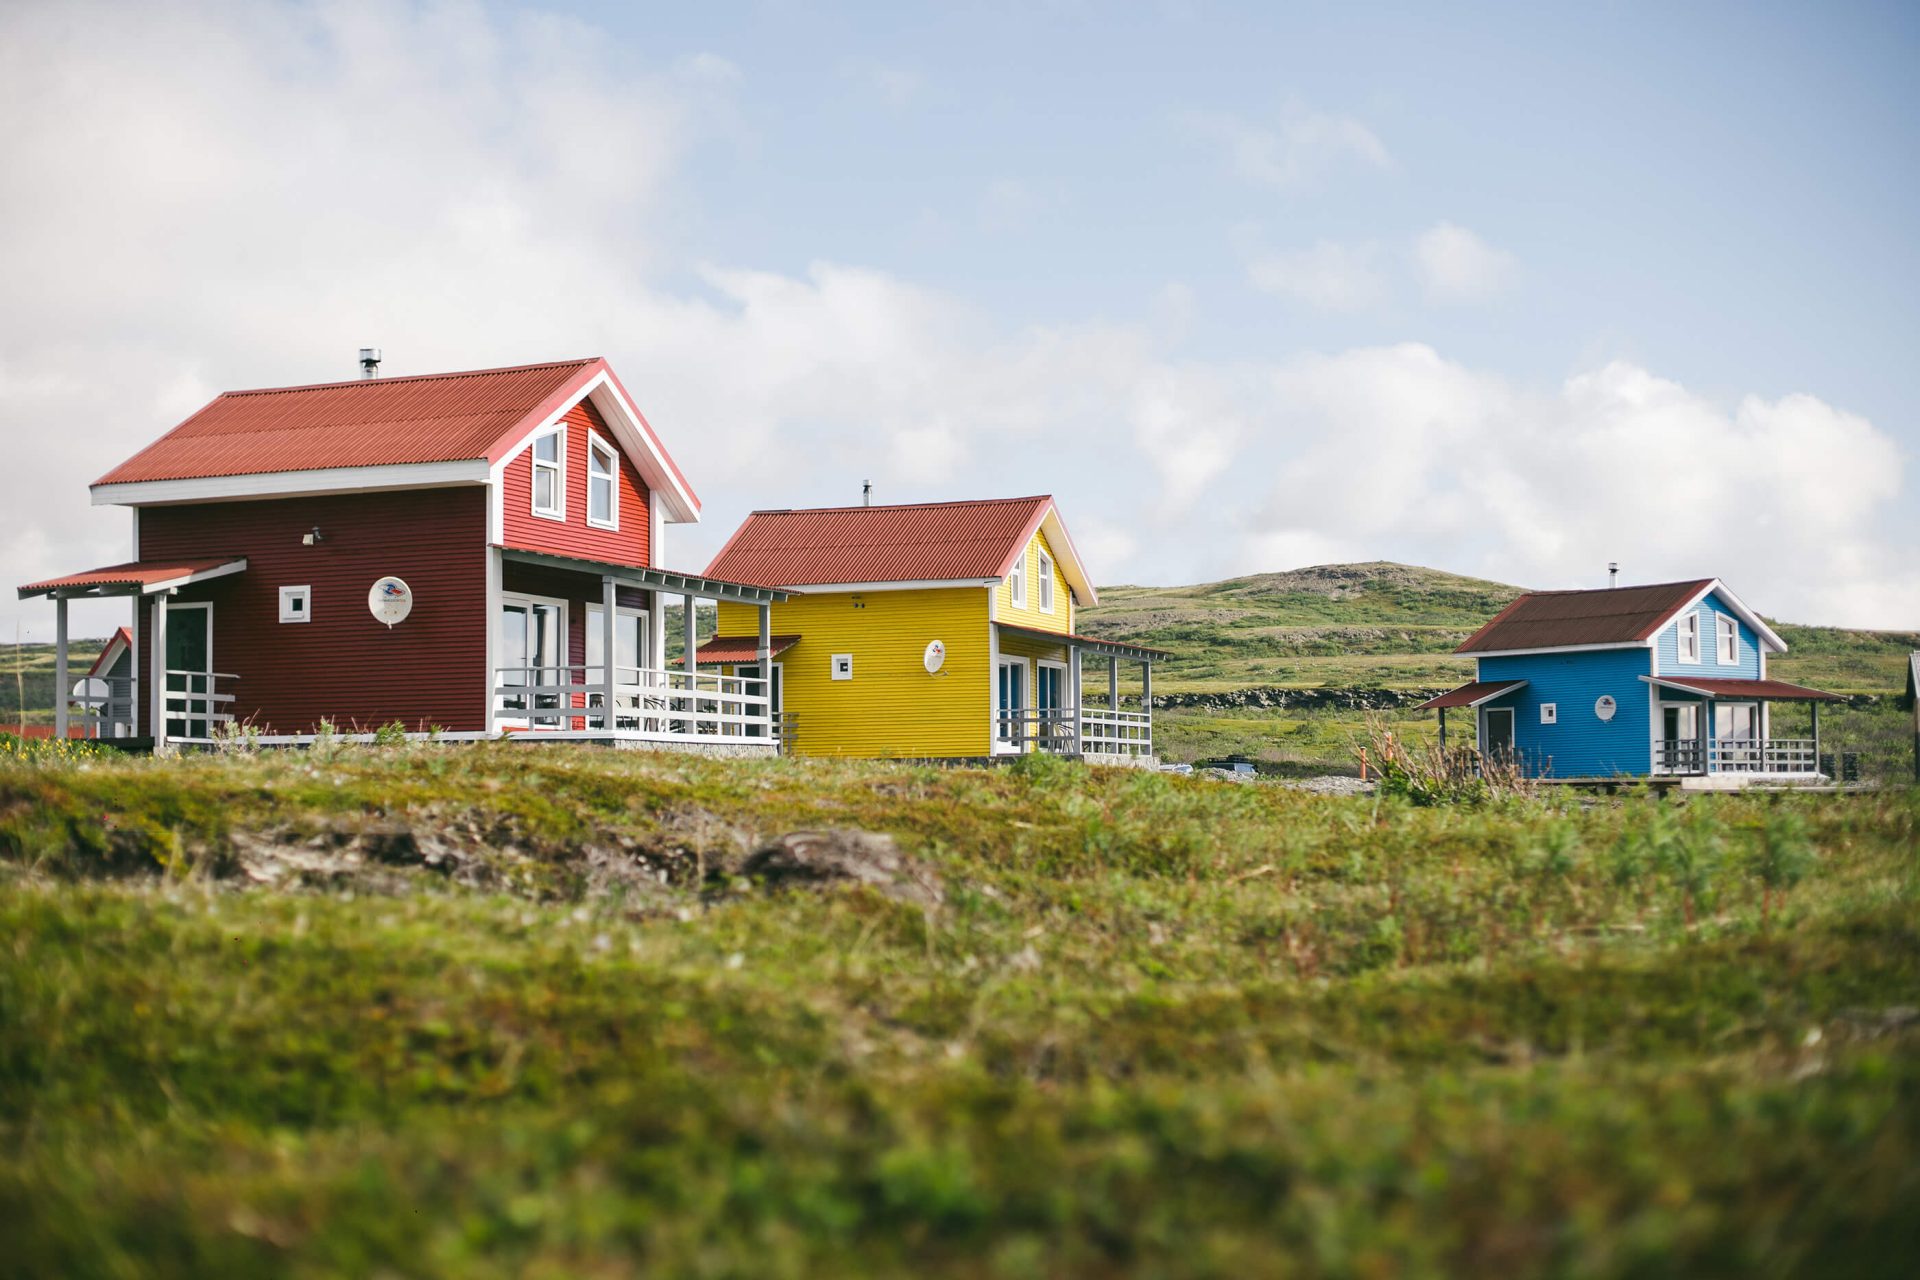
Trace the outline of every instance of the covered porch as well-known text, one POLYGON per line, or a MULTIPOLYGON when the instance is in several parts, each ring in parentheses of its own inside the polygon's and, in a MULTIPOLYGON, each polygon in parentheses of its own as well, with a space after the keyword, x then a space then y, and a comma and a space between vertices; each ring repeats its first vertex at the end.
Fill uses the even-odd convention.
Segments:
POLYGON ((994 622, 994 697, 993 748, 995 755, 1040 752, 1116 763, 1149 763, 1153 760, 1152 671, 1154 662, 1166 656, 1164 651, 1115 641, 994 622), (1089 658, 1105 666, 1105 679, 1088 688, 1085 669, 1089 658), (1122 681, 1122 663, 1137 667, 1137 681, 1122 681))
POLYGON ((1641 676, 1652 686, 1656 700, 1652 765, 1653 774, 1702 777, 1722 776, 1739 782, 1778 779, 1816 780, 1823 776, 1820 704, 1842 700, 1837 695, 1776 680, 1641 676), (1771 735, 1771 704, 1781 702, 1808 706, 1810 729, 1807 737, 1776 738, 1771 735))
POLYGON ((204 607, 169 608, 171 599, 183 587, 244 572, 249 564, 245 557, 215 557, 202 559, 128 562, 19 586, 18 599, 45 597, 55 601, 54 736, 118 740, 164 752, 171 744, 208 744, 232 721, 233 685, 238 676, 212 671, 211 620, 204 607), (136 640, 124 675, 96 674, 74 683, 69 662, 69 604, 75 599, 127 598, 135 602, 134 637, 145 627, 150 670, 141 674, 136 640))
POLYGON ((738 754, 771 754, 781 749, 783 727, 772 690, 769 606, 788 598, 781 590, 700 576, 503 548, 493 591, 495 621, 490 641, 491 700, 488 731, 523 741, 586 740, 622 745, 652 745, 738 754), (757 607, 761 638, 744 672, 728 675, 700 671, 695 629, 699 601, 746 603, 757 607), (670 662, 666 599, 679 596, 681 630, 678 665, 670 662))

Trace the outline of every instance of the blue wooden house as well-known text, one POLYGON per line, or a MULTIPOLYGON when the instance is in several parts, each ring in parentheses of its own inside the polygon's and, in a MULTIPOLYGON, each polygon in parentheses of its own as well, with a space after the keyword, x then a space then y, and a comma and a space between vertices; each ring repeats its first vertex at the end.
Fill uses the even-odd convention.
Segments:
POLYGON ((1523 594, 1456 649, 1477 659, 1477 679, 1421 705, 1438 710, 1443 743, 1448 710, 1471 712, 1476 743, 1484 755, 1514 760, 1527 776, 1578 779, 1657 775, 1711 776, 1735 783, 1783 776, 1807 779, 1819 775, 1819 704, 1837 696, 1767 678, 1767 657, 1787 650, 1784 641, 1718 579, 1641 586, 1523 594), (1813 704, 1811 738, 1772 739, 1768 706, 1785 701, 1813 704))

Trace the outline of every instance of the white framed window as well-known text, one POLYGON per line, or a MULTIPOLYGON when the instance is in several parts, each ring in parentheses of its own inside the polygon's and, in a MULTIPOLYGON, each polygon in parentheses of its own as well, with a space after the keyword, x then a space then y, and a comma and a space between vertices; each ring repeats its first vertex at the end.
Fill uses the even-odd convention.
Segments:
POLYGON ((306 585, 296 586, 283 586, 279 588, 279 622, 284 623, 305 623, 311 619, 311 587, 306 585))
POLYGON ((1012 569, 1008 579, 1010 602, 1014 608, 1024 608, 1026 604, 1026 589, 1025 558, 1023 554, 1012 569))
POLYGON ((1038 555, 1037 584, 1040 610, 1049 614, 1054 612, 1054 597, 1053 564, 1051 557, 1044 551, 1039 551, 1038 555))
POLYGON ((1723 665, 1736 665, 1739 660, 1738 628, 1735 619, 1725 614, 1716 614, 1716 650, 1718 662, 1723 665))
POLYGON ((548 518, 565 519, 565 487, 564 472, 566 448, 564 426, 535 438, 531 447, 532 463, 532 514, 548 518))
POLYGON ((610 529, 618 529, 618 455, 614 448, 596 434, 588 433, 587 523, 592 526, 610 529))
POLYGON ((1698 612, 1689 612, 1678 623, 1678 660, 1687 663, 1700 663, 1700 620, 1698 612))

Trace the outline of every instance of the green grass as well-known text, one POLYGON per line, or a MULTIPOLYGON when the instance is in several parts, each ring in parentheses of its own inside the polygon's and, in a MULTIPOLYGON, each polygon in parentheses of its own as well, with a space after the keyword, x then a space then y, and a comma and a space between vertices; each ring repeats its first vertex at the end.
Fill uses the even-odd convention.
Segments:
POLYGON ((1678 812, 1642 797, 1423 809, 1038 760, 998 772, 424 746, 399 751, 0 768, 0 1275, 47 1275, 1491 1275, 1900 1275, 1920 1237, 1920 1001, 1920 793, 1695 801, 1678 812), (770 893, 728 879, 729 851, 782 831, 827 824, 890 831, 944 881, 945 905, 929 912, 871 892, 770 893), (488 873, 472 888, 398 855, 325 888, 236 888, 247 841, 402 829, 454 843, 488 873), (1759 850, 1798 821, 1819 856, 1763 916, 1759 850), (646 857, 670 883, 607 882, 608 863, 646 857))
MULTIPOLYGON (((1217 691, 1248 686, 1440 688, 1471 678, 1472 663, 1449 656, 1456 646, 1521 592, 1521 588, 1414 566, 1376 562, 1318 567, 1185 587, 1151 588, 1124 586, 1101 588, 1101 604, 1078 612, 1081 630, 1166 649, 1173 655, 1156 672, 1156 689, 1164 692, 1217 691)), ((1859 631, 1778 624, 1790 652, 1768 664, 1771 676, 1837 692, 1886 694, 1904 688, 1907 654, 1920 649, 1920 633, 1859 631)))

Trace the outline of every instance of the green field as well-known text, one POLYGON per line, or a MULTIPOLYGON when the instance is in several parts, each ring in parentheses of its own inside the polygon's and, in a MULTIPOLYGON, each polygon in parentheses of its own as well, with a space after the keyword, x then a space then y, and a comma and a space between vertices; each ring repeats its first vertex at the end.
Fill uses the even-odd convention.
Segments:
MULTIPOLYGON (((1156 692, 1214 691, 1260 685, 1319 687, 1443 688, 1472 677, 1472 662, 1450 656, 1456 646, 1519 594, 1523 588, 1388 562, 1324 566, 1187 587, 1153 588, 1122 586, 1101 588, 1101 604, 1079 611, 1077 625, 1088 634, 1120 638, 1169 650, 1172 657, 1156 672, 1156 692)), ((1790 652, 1769 662, 1769 675, 1842 693, 1886 693, 1904 687, 1906 655, 1920 648, 1920 632, 1876 632, 1775 624, 1790 652)))
POLYGON ((1251 1276, 1898 1276, 1920 1246, 1920 793, 1709 800, 1518 798, 1475 809, 1433 808, 1034 760, 994 772, 426 745, 271 756, 0 766, 0 1276, 1251 1276), (821 826, 892 833, 940 898, 870 888, 778 889, 740 877, 744 852, 783 832, 821 826))

